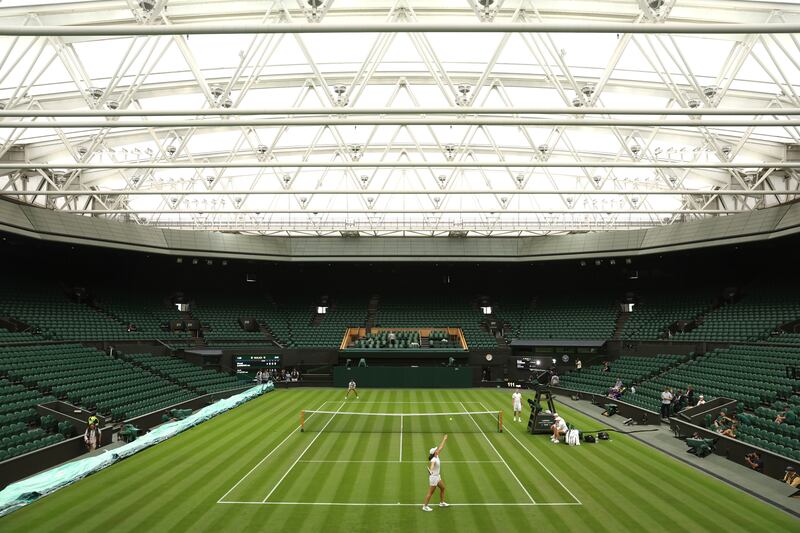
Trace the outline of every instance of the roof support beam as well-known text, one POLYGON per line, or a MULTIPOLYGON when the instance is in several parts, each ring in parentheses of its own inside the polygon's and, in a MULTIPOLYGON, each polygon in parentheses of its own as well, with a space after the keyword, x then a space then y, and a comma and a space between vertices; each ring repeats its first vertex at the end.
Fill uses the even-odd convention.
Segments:
POLYGON ((589 23, 577 20, 573 22, 545 23, 412 23, 383 23, 315 24, 299 23, 277 24, 181 24, 153 26, 128 24, 79 26, 0 26, 0 36, 60 36, 65 37, 88 36, 185 35, 273 34, 278 33, 288 34, 361 33, 583 33, 602 34, 631 33, 654 34, 701 34, 705 35, 782 34, 800 33, 800 24, 794 23, 719 24, 697 23, 589 23))
MULTIPOLYGON (((735 189, 715 190, 671 189, 655 189, 643 191, 635 190, 596 190, 592 189, 560 190, 526 190, 522 189, 494 190, 444 190, 432 189, 410 190, 367 190, 363 189, 345 190, 340 189, 330 190, 311 189, 307 190, 280 189, 274 190, 171 190, 167 189, 157 190, 153 189, 121 190, 106 189, 86 190, 63 189, 42 191, 36 194, 40 196, 85 196, 98 195, 143 196, 154 195, 175 196, 264 195, 429 195, 447 196, 448 195, 584 195, 637 196, 663 195, 670 196, 693 195, 748 196, 769 196, 777 193, 773 190, 739 190, 735 189)), ((0 190, 0 196, 17 196, 26 194, 30 191, 12 190, 0 190)), ((799 194, 795 191, 778 191, 782 193, 799 194)))
MULTIPOLYGON (((721 119, 606 119, 600 118, 578 119, 507 117, 476 117, 472 116, 449 118, 346 118, 326 117, 310 117, 259 119, 247 119, 165 120, 141 121, 122 120, 116 121, 8 121, 0 122, 0 128, 50 129, 55 128, 182 128, 205 127, 228 128, 239 127, 322 126, 347 126, 386 125, 409 126, 427 125, 448 126, 515 126, 636 127, 748 127, 752 126, 761 128, 772 127, 800 126, 800 119, 789 118, 771 121, 745 118, 721 119)), ((773 112, 773 116, 780 114, 773 112)))
POLYGON ((519 162, 515 161, 491 162, 482 161, 420 162, 398 161, 393 162, 313 161, 255 161, 243 162, 239 161, 203 162, 188 161, 164 163, 131 162, 103 163, 76 163, 70 162, 60 163, 0 163, 0 170, 75 169, 85 170, 96 169, 146 169, 243 168, 249 169, 258 168, 423 168, 616 168, 665 168, 684 169, 688 168, 711 169, 760 169, 766 167, 779 169, 800 168, 800 161, 780 162, 740 161, 736 162, 653 162, 649 161, 635 162, 631 161, 587 162, 563 161, 537 161, 519 162))

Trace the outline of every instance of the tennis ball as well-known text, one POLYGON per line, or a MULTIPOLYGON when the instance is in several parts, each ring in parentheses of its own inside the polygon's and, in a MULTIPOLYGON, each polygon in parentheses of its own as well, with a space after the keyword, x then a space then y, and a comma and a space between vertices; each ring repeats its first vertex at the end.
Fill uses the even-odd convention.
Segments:
POLYGON ((453 419, 451 416, 450 418, 451 422, 453 419))

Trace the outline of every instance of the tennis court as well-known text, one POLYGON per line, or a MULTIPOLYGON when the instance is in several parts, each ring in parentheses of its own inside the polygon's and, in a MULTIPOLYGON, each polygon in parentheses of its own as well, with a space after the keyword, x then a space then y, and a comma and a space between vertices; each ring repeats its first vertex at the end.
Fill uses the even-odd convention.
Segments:
MULTIPOLYGON (((276 390, 0 519, 1 531, 110 531, 222 531, 293 530, 333 532, 416 531, 588 531, 787 531, 796 529, 796 519, 744 493, 636 441, 632 436, 614 434, 611 441, 575 447, 552 444, 546 435, 527 435, 524 423, 510 421, 511 398, 508 390, 363 390, 360 400, 343 402, 343 389, 310 389, 276 390), (480 432, 470 418, 414 420, 403 416, 403 434, 399 433, 399 421, 309 414, 304 432, 299 432, 300 410, 368 413, 505 412, 503 433, 497 433, 492 416, 473 415, 480 432), (453 431, 440 458, 450 508, 440 510, 436 494, 431 514, 419 510, 427 488, 426 462, 429 448, 439 443, 442 429, 453 431)), ((571 423, 589 432, 604 426, 559 404, 558 411, 571 423)))
MULTIPOLYGON (((289 433, 279 446, 271 450, 244 476, 219 499, 220 504, 264 505, 419 506, 425 493, 429 449, 438 445, 445 433, 449 438, 442 454, 442 475, 447 487, 446 498, 453 506, 503 506, 580 505, 579 501, 512 432, 502 432, 502 413, 488 410, 481 402, 417 402, 363 401, 354 399, 345 401, 330 400, 298 417, 298 427, 289 433), (341 491, 342 486, 355 490, 341 491)), ((438 503, 438 492, 431 501, 438 503)))

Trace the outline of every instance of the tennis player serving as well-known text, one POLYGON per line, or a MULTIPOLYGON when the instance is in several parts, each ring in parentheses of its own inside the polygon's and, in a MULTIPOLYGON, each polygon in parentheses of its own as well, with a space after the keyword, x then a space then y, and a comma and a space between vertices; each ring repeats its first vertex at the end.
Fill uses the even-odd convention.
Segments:
POLYGON ((351 380, 349 383, 348 388, 346 395, 346 399, 348 399, 349 398, 351 393, 355 393, 356 399, 358 399, 358 393, 355 380, 351 380))
POLYGON ((439 455, 449 437, 445 434, 439 446, 429 449, 429 463, 428 467, 429 477, 429 488, 422 507, 423 511, 429 512, 433 510, 428 504, 437 486, 440 492, 440 507, 449 507, 445 500, 445 485, 441 478, 440 471, 440 462, 439 455))

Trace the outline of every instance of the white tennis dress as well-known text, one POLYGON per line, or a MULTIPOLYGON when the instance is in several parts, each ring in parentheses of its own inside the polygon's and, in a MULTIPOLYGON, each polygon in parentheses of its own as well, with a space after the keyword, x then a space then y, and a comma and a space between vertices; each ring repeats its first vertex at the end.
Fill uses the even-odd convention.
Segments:
POLYGON ((440 460, 438 456, 431 459, 432 469, 429 464, 429 486, 437 486, 440 480, 440 460))
POLYGON ((521 412, 522 410, 522 403, 521 401, 522 397, 521 392, 517 391, 512 394, 513 404, 513 410, 516 412, 521 412))

